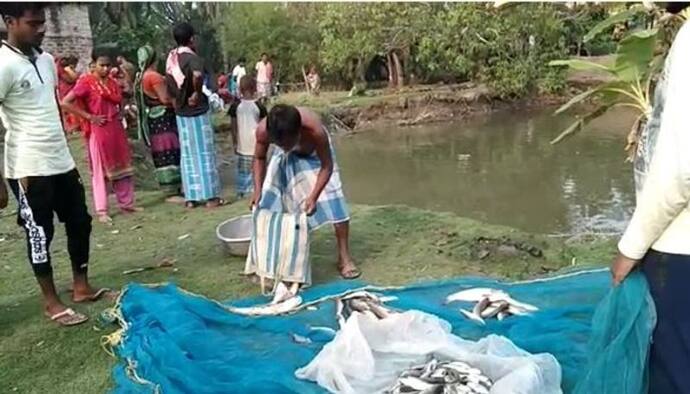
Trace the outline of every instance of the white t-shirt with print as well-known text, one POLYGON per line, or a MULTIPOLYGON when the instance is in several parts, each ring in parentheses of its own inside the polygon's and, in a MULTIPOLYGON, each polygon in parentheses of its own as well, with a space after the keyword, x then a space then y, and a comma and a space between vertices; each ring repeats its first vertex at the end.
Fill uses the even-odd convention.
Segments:
POLYGON ((236 65, 233 70, 232 73, 232 77, 234 77, 238 85, 240 82, 241 78, 247 74, 246 69, 244 66, 236 65))
POLYGON ((57 74, 53 57, 45 52, 37 52, 33 62, 17 49, 4 42, 0 48, 0 116, 5 127, 4 174, 7 179, 19 179, 31 176, 48 176, 66 173, 75 168, 75 163, 69 150, 62 125, 56 96, 57 74))

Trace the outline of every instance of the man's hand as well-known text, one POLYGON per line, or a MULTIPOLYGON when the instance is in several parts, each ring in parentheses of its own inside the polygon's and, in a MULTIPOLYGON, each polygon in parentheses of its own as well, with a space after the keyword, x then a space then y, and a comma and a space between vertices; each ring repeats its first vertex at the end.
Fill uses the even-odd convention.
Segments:
POLYGON ((312 197, 310 197, 305 200, 304 205, 305 212, 308 216, 312 216, 316 211, 317 207, 317 199, 312 197))
POLYGON ((0 209, 3 209, 7 207, 8 203, 8 194, 6 186, 4 181, 0 176, 0 209))
POLYGON ((188 99, 188 105, 191 107, 195 107, 199 105, 199 94, 198 92, 194 92, 188 99))
POLYGON ((631 259, 625 256, 619 252, 612 263, 610 268, 612 276, 613 284, 614 286, 618 286, 630 273, 638 264, 640 262, 637 260, 631 259))
POLYGON ((105 118, 104 116, 98 115, 91 115, 89 118, 90 123, 101 126, 105 124, 106 123, 105 118))
POLYGON ((257 206, 260 200, 261 195, 261 191, 254 191, 254 192, 250 201, 249 207, 250 211, 253 210, 254 207, 257 206))

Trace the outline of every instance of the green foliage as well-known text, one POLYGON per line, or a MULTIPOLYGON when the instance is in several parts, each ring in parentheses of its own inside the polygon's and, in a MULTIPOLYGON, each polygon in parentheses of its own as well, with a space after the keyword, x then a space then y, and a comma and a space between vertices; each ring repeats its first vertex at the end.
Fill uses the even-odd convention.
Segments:
POLYGON ((646 8, 640 5, 634 5, 619 11, 595 26, 585 35, 584 40, 590 41, 600 36, 610 28, 623 24, 628 27, 633 26, 620 41, 616 52, 614 65, 609 67, 577 60, 552 61, 551 66, 567 66, 576 70, 603 70, 611 77, 611 81, 602 83, 590 90, 575 97, 559 109, 556 113, 561 113, 582 102, 593 99, 597 104, 596 108, 582 116, 578 116, 575 122, 558 136, 552 143, 556 143, 582 129, 587 123, 603 114, 611 108, 623 106, 636 109, 637 117, 629 134, 627 149, 629 153, 629 160, 633 158, 639 125, 645 122, 651 110, 652 87, 655 76, 660 70, 669 47, 678 29, 687 18, 688 14, 670 15, 658 8, 646 8), (654 28, 643 28, 643 26, 654 26, 654 28))
POLYGON ((557 110, 557 113, 565 112, 575 105, 594 98, 598 104, 596 108, 582 116, 577 117, 576 121, 559 135, 552 143, 556 143, 582 129, 587 123, 603 114, 611 108, 623 106, 634 108, 638 113, 638 119, 644 119, 651 111, 650 93, 651 81, 654 74, 656 61, 654 51, 657 41, 657 29, 637 31, 621 41, 618 48, 614 65, 610 67, 574 59, 553 61, 549 65, 556 66, 568 66, 577 70, 589 70, 606 71, 612 80, 601 84, 576 96, 557 110))
POLYGON ((177 23, 185 21, 191 23, 197 31, 197 44, 199 53, 214 67, 219 66, 219 46, 216 40, 216 33, 209 21, 209 16, 206 8, 201 5, 196 7, 191 3, 156 2, 150 3, 135 3, 111 2, 109 3, 90 3, 89 8, 90 18, 94 41, 94 46, 100 46, 116 48, 119 53, 125 56, 132 62, 136 64, 136 50, 146 44, 152 45, 163 58, 175 45, 172 35, 172 28, 177 23))
POLYGON ((646 8, 641 5, 634 5, 628 9, 617 13, 596 25, 583 37, 583 41, 586 43, 591 41, 603 32, 613 28, 617 24, 626 22, 636 16, 647 12, 646 8))
POLYGON ((557 80, 564 78, 560 71, 548 70, 547 62, 566 55, 566 42, 563 36, 564 26, 556 4, 519 4, 508 8, 496 9, 485 4, 465 4, 448 4, 435 14, 426 35, 420 40, 417 61, 426 65, 431 73, 443 69, 460 79, 473 79, 485 82, 503 97, 521 96, 539 87, 541 81, 549 81, 546 91, 563 87, 557 80))
POLYGON ((302 68, 318 61, 318 48, 320 32, 314 21, 318 5, 305 3, 224 3, 221 9, 221 14, 215 22, 228 66, 232 68, 240 57, 246 57, 248 70, 252 70, 261 53, 266 52, 271 56, 274 66, 274 72, 280 80, 297 81, 302 79, 302 68))

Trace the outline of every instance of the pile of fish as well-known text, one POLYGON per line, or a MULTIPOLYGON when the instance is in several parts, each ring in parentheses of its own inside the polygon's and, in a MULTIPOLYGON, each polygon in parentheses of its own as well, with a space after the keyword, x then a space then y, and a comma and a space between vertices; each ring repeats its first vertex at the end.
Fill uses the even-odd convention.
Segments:
POLYGON ((384 305, 384 302, 390 301, 395 299, 395 297, 385 297, 366 291, 358 291, 336 298, 336 315, 339 322, 342 327, 349 317, 355 312, 366 314, 370 314, 378 319, 384 319, 391 314, 396 312, 384 305))
POLYGON ((402 373, 393 387, 386 394, 401 394, 405 393, 416 394, 489 394, 493 382, 478 369, 460 361, 442 362, 432 358, 428 363, 414 367, 402 373))
POLYGON ((525 315, 538 311, 538 308, 532 305, 520 302, 514 299, 507 293, 501 290, 486 288, 473 288, 449 295, 446 299, 446 303, 460 301, 476 303, 471 312, 460 308, 460 312, 468 318, 481 324, 485 324, 485 319, 494 318, 499 320, 503 320, 508 317, 516 315, 520 316, 525 315))

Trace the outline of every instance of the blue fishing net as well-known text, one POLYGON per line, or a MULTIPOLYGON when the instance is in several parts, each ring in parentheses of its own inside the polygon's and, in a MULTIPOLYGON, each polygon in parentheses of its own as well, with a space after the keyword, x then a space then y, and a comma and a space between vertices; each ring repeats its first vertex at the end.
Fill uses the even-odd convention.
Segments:
POLYGON ((656 313, 646 280, 642 273, 638 271, 632 273, 620 286, 610 291, 595 311, 592 324, 587 370, 578 382, 575 393, 580 394, 596 393, 605 394, 615 394, 620 393, 639 394, 648 393, 647 365, 650 341, 656 321, 656 313))
MULTIPOLYGON (((219 393, 223 392, 252 393, 324 393, 315 383, 298 380, 293 372, 308 363, 333 336, 333 332, 322 327, 337 329, 334 301, 319 303, 317 309, 305 309, 293 315, 274 317, 245 317, 228 312, 222 304, 181 290, 173 284, 157 287, 129 284, 121 302, 121 311, 126 327, 123 338, 116 351, 120 361, 114 371, 115 393, 148 393, 158 390, 165 393, 219 393)), ((556 277, 526 282, 506 283, 484 278, 464 278, 429 282, 378 292, 398 298, 386 305, 402 310, 416 309, 439 316, 452 324, 454 334, 466 339, 476 340, 491 333, 505 336, 530 353, 550 353, 556 357, 563 370, 563 390, 571 393, 588 363, 588 344, 592 331, 590 326, 596 307, 609 293, 611 277, 606 269, 561 274, 556 277), (489 320, 484 327, 468 320, 459 312, 460 308, 471 309, 472 305, 464 303, 445 304, 445 299, 449 294, 472 287, 489 287, 504 290, 516 299, 538 306, 541 310, 530 316, 514 316, 501 321, 489 320)), ((304 302, 308 302, 365 286, 363 282, 337 282, 310 288, 303 293, 304 302)), ((608 296, 610 307, 598 309, 597 316, 613 312, 625 302, 631 310, 639 304, 632 295, 639 289, 636 280, 633 285, 624 287, 624 297, 608 296)), ((252 298, 228 303, 238 307, 267 302, 265 298, 252 298)), ((618 327, 602 327, 598 322, 594 327, 602 341, 609 339, 603 335, 618 327)), ((613 346, 625 347, 635 338, 629 335, 613 346)), ((622 363, 619 359, 602 371, 620 370, 622 363)), ((627 323, 632 316, 645 317, 644 313, 622 317, 624 308, 618 316, 627 323)), ((592 390, 587 392, 607 393, 612 391, 592 390)), ((648 332, 640 329, 637 339, 648 332)), ((625 354, 628 358, 637 348, 625 354)))

